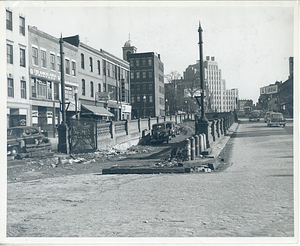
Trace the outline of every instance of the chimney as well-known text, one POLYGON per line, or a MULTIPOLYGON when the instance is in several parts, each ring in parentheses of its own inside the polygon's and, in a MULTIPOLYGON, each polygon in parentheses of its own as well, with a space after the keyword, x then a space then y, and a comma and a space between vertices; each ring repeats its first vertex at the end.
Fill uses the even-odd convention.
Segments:
POLYGON ((158 59, 160 59, 160 54, 158 54, 158 59))
POLYGON ((210 60, 210 56, 206 56, 206 60, 209 61, 210 60))
POLYGON ((215 57, 211 57, 211 61, 214 61, 215 59, 215 57))

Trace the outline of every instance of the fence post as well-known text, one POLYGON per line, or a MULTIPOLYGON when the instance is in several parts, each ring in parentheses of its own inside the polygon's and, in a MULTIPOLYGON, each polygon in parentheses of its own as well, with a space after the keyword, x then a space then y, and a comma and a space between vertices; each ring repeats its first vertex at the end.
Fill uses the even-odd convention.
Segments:
POLYGON ((191 160, 191 150, 190 141, 191 140, 187 139, 185 141, 185 160, 187 161, 191 160))
POLYGON ((129 122, 127 119, 125 122, 125 127, 126 135, 129 135, 129 122))
POLYGON ((190 137, 191 149, 191 160, 194 160, 195 158, 195 141, 194 137, 190 137))
POLYGON ((113 139, 115 134, 115 124, 112 120, 110 126, 110 132, 112 140, 113 139))
POLYGON ((194 136, 195 140, 195 156, 198 156, 199 154, 199 136, 197 135, 194 136))

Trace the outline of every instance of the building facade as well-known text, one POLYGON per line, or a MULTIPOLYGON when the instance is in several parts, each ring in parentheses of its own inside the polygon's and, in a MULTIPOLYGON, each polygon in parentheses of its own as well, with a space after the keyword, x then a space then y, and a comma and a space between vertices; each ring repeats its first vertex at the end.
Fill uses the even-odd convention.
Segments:
POLYGON ((29 66, 28 61, 28 31, 26 17, 26 12, 20 12, 16 9, 6 8, 6 43, 7 59, 6 66, 7 88, 7 127, 12 127, 22 125, 30 125, 30 111, 29 94, 30 80, 28 74, 28 70, 29 66))
MULTIPOLYGON (((40 127, 42 132, 52 135, 55 133, 55 129, 61 122, 61 116, 60 112, 61 108, 61 67, 60 40, 34 27, 29 26, 28 32, 29 62, 30 95, 29 96, 31 108, 31 125, 40 127)), ((78 90, 77 57, 78 49, 70 44, 63 43, 65 78, 65 95, 67 118, 75 114, 75 95, 78 90)))
POLYGON ((130 41, 128 41, 124 44, 123 51, 123 59, 128 61, 130 64, 130 88, 132 111, 132 117, 136 118, 156 116, 162 116, 166 114, 165 109, 165 100, 164 77, 164 66, 159 54, 157 55, 153 52, 140 53, 136 53, 136 47, 132 45, 130 41))
POLYGON ((81 105, 81 115, 89 117, 91 116, 100 119, 106 119, 108 118, 116 120, 130 119, 131 117, 130 92, 129 63, 101 49, 97 50, 81 42, 78 35, 70 37, 65 37, 64 41, 78 48, 77 59, 79 63, 78 74, 78 82, 79 86, 78 91, 78 98, 81 105))

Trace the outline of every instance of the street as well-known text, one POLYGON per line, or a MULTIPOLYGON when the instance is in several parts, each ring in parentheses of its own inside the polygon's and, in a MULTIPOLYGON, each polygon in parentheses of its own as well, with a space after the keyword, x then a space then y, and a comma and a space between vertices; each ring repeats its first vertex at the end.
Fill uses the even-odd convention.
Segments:
POLYGON ((263 121, 257 122, 250 122, 246 119, 241 119, 237 132, 233 134, 220 156, 224 160, 221 170, 210 173, 172 174, 148 175, 102 175, 98 173, 88 173, 55 177, 8 183, 7 206, 7 237, 13 237, 294 237, 294 200, 293 141, 293 122, 288 122, 285 128, 279 127, 267 127, 263 121))

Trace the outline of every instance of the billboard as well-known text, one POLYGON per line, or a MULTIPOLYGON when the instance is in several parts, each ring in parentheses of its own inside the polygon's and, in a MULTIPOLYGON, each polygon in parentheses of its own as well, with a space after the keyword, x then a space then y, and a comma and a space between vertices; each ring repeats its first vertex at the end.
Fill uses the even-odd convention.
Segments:
POLYGON ((271 85, 269 86, 268 86, 260 88, 260 94, 274 94, 278 93, 278 85, 271 85))

